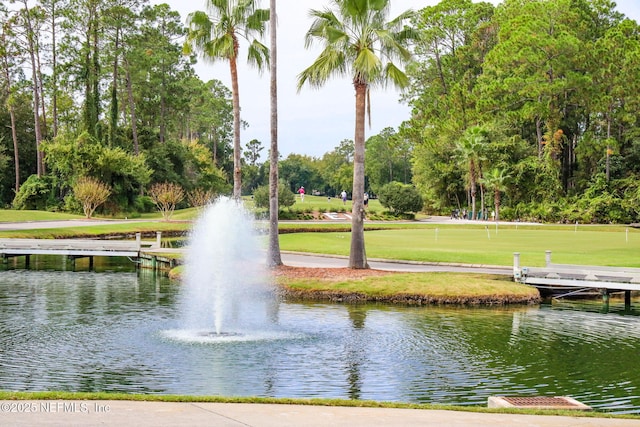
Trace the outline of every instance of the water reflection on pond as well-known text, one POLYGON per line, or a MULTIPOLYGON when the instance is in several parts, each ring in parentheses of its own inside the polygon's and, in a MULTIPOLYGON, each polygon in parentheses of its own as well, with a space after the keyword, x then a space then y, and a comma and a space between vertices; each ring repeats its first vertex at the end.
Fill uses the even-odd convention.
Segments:
POLYGON ((485 406, 489 395, 569 395, 598 409, 619 412, 640 412, 640 371, 637 366, 640 343, 640 319, 635 312, 624 312, 624 302, 613 302, 609 313, 601 313, 601 303, 564 303, 532 307, 486 308, 401 307, 385 305, 343 305, 282 302, 276 314, 278 334, 216 343, 186 342, 168 337, 166 331, 178 329, 180 285, 146 273, 37 271, 12 270, 0 273, 0 388, 7 390, 61 390, 292 397, 319 397, 485 406))

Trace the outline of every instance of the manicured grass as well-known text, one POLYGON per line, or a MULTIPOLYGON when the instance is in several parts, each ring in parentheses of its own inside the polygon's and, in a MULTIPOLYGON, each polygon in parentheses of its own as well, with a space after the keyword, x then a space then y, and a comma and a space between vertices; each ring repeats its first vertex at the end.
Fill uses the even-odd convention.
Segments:
POLYGON ((187 233, 191 228, 191 223, 187 222, 143 222, 131 221, 130 223, 112 224, 108 224, 92 226, 72 227, 67 227, 43 229, 8 230, 0 231, 0 238, 93 238, 102 236, 125 235, 131 235, 139 232, 145 234, 152 234, 158 231, 165 233, 187 233))
POLYGON ((80 219, 85 216, 64 213, 28 210, 18 210, 0 209, 0 222, 14 222, 37 221, 62 220, 73 219, 80 219))
MULTIPOLYGON (((627 231, 622 227, 612 227, 608 232, 603 228, 582 227, 577 231, 564 227, 502 227, 496 232, 495 228, 458 226, 450 227, 418 228, 368 231, 364 234, 368 258, 378 258, 433 262, 499 265, 513 265, 513 252, 519 252, 521 266, 544 266, 546 250, 552 250, 552 262, 574 264, 640 267, 640 231, 631 228, 627 231)), ((350 233, 346 232, 330 233, 306 233, 284 234, 280 236, 280 245, 282 250, 343 255, 348 255, 350 246, 350 233)))
MULTIPOLYGON (((493 223, 483 224, 439 224, 415 222, 367 222, 365 240, 368 257, 429 262, 499 265, 513 265, 513 252, 519 252, 521 266, 540 266, 544 264, 546 250, 552 250, 552 262, 589 265, 640 267, 640 230, 625 226, 557 225, 501 225, 497 229, 493 223)), ((191 223, 178 221, 197 217, 199 209, 189 209, 176 212, 173 222, 152 221, 133 221, 123 224, 107 224, 96 226, 7 231, 0 231, 0 237, 47 238, 94 237, 106 235, 119 235, 160 231, 173 234, 187 233, 191 228, 191 223)), ((341 255, 348 255, 350 243, 350 223, 324 222, 281 223, 280 245, 282 250, 341 255), (307 229, 314 232, 289 233, 307 229)), ((0 218, 11 221, 20 220, 75 218, 64 214, 28 211, 0 210, 0 218)))
MULTIPOLYGON (((201 207, 194 207, 190 208, 182 209, 174 211, 174 212, 170 218, 170 221, 191 221, 197 219, 199 215, 203 208, 201 207)), ((144 213, 139 216, 140 219, 158 220, 162 220, 162 216, 160 212, 152 212, 148 213, 144 213)))
POLYGON ((338 292, 345 295, 354 294, 366 296, 366 300, 390 300, 409 303, 413 300, 422 299, 434 303, 488 303, 499 304, 513 302, 527 302, 538 301, 539 295, 535 288, 517 283, 512 282, 509 277, 478 274, 436 272, 438 273, 391 273, 386 275, 353 279, 297 278, 278 277, 278 282, 290 289, 298 291, 306 291, 309 296, 320 291, 338 292))
MULTIPOLYGON (((328 199, 326 196, 317 196, 305 195, 304 202, 301 201, 299 195, 297 195, 295 204, 290 208, 293 210, 317 210, 322 212, 329 211, 335 212, 341 210, 351 211, 352 207, 352 202, 349 198, 344 205, 339 196, 328 199)), ((383 210, 378 199, 369 199, 369 209, 383 210)))

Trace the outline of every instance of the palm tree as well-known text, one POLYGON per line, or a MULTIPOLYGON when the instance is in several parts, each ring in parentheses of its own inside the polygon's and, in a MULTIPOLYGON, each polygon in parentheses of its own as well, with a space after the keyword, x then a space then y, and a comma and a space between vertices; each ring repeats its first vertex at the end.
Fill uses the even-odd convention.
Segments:
POLYGON ((368 105, 369 90, 372 85, 391 83, 401 88, 408 84, 408 79, 404 72, 393 62, 397 60, 401 64, 408 62, 412 58, 407 44, 417 35, 415 31, 405 26, 405 22, 411 17, 413 11, 406 11, 394 19, 387 21, 391 0, 332 0, 330 4, 334 7, 323 10, 311 10, 310 15, 314 20, 305 37, 305 47, 309 47, 315 40, 322 43, 324 48, 318 58, 298 76, 298 91, 307 83, 313 87, 322 87, 333 75, 350 77, 356 93, 356 110, 354 148, 354 169, 353 174, 351 242, 349 264, 349 268, 368 268, 365 250, 364 237, 365 115, 368 105))
POLYGON ((271 115, 270 122, 271 141, 270 150, 269 198, 269 214, 270 220, 269 235, 268 256, 267 260, 270 266, 275 266, 282 265, 278 229, 278 215, 279 211, 278 200, 278 129, 277 102, 277 46, 276 29, 277 25, 276 0, 270 0, 270 19, 269 23, 270 31, 270 108, 271 115))
POLYGON ((495 221, 499 221, 499 215, 501 200, 501 192, 505 191, 507 187, 506 182, 510 177, 506 169, 502 168, 493 168, 482 180, 487 187, 493 190, 494 194, 495 221))
POLYGON ((476 218, 476 195, 477 183, 481 173, 481 162, 483 159, 482 155, 484 144, 486 140, 485 131, 481 126, 474 126, 467 129, 461 139, 457 142, 456 149, 459 155, 460 162, 467 170, 468 189, 470 194, 471 204, 472 218, 476 218))
POLYGON ((212 61, 220 59, 228 61, 231 75, 234 131, 234 150, 233 197, 237 199, 241 198, 241 161, 240 128, 241 124, 237 62, 239 51, 239 37, 245 38, 249 42, 248 55, 248 62, 261 70, 265 63, 269 63, 269 49, 254 36, 263 36, 269 16, 269 9, 257 9, 255 0, 207 0, 207 8, 210 14, 202 11, 196 11, 187 16, 188 32, 184 46, 184 53, 189 54, 194 50, 199 51, 204 59, 212 61))

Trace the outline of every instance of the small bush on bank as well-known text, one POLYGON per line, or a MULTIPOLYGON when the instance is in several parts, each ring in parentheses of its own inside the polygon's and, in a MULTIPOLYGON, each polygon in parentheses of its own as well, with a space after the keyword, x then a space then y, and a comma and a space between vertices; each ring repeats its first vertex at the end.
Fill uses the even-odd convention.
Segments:
POLYGON ((402 214, 414 212, 419 212, 422 208, 424 204, 422 197, 418 191, 414 186, 394 181, 383 186, 379 192, 379 200, 382 206, 388 209, 395 214, 402 214))
MULTIPOLYGON (((278 186, 278 204, 280 209, 292 206, 295 202, 295 196, 285 183, 280 182, 278 186)), ((254 190, 253 199, 256 207, 259 208, 269 209, 269 186, 260 186, 254 190)))

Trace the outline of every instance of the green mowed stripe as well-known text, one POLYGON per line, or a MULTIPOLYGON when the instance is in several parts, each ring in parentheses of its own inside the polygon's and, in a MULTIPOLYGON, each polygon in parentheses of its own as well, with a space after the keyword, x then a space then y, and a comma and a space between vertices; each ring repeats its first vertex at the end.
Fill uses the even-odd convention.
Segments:
MULTIPOLYGON (((584 230, 524 229, 487 227, 489 228, 453 228, 409 229, 366 231, 365 236, 367 256, 371 258, 400 259, 427 262, 444 262, 501 265, 512 265, 514 252, 520 253, 521 265, 538 266, 544 265, 546 250, 552 251, 552 262, 574 264, 640 267, 640 233, 636 230, 626 230, 618 228, 610 232, 584 230)), ((350 233, 310 233, 284 234, 280 236, 281 249, 286 250, 348 255, 350 246, 350 233)))

